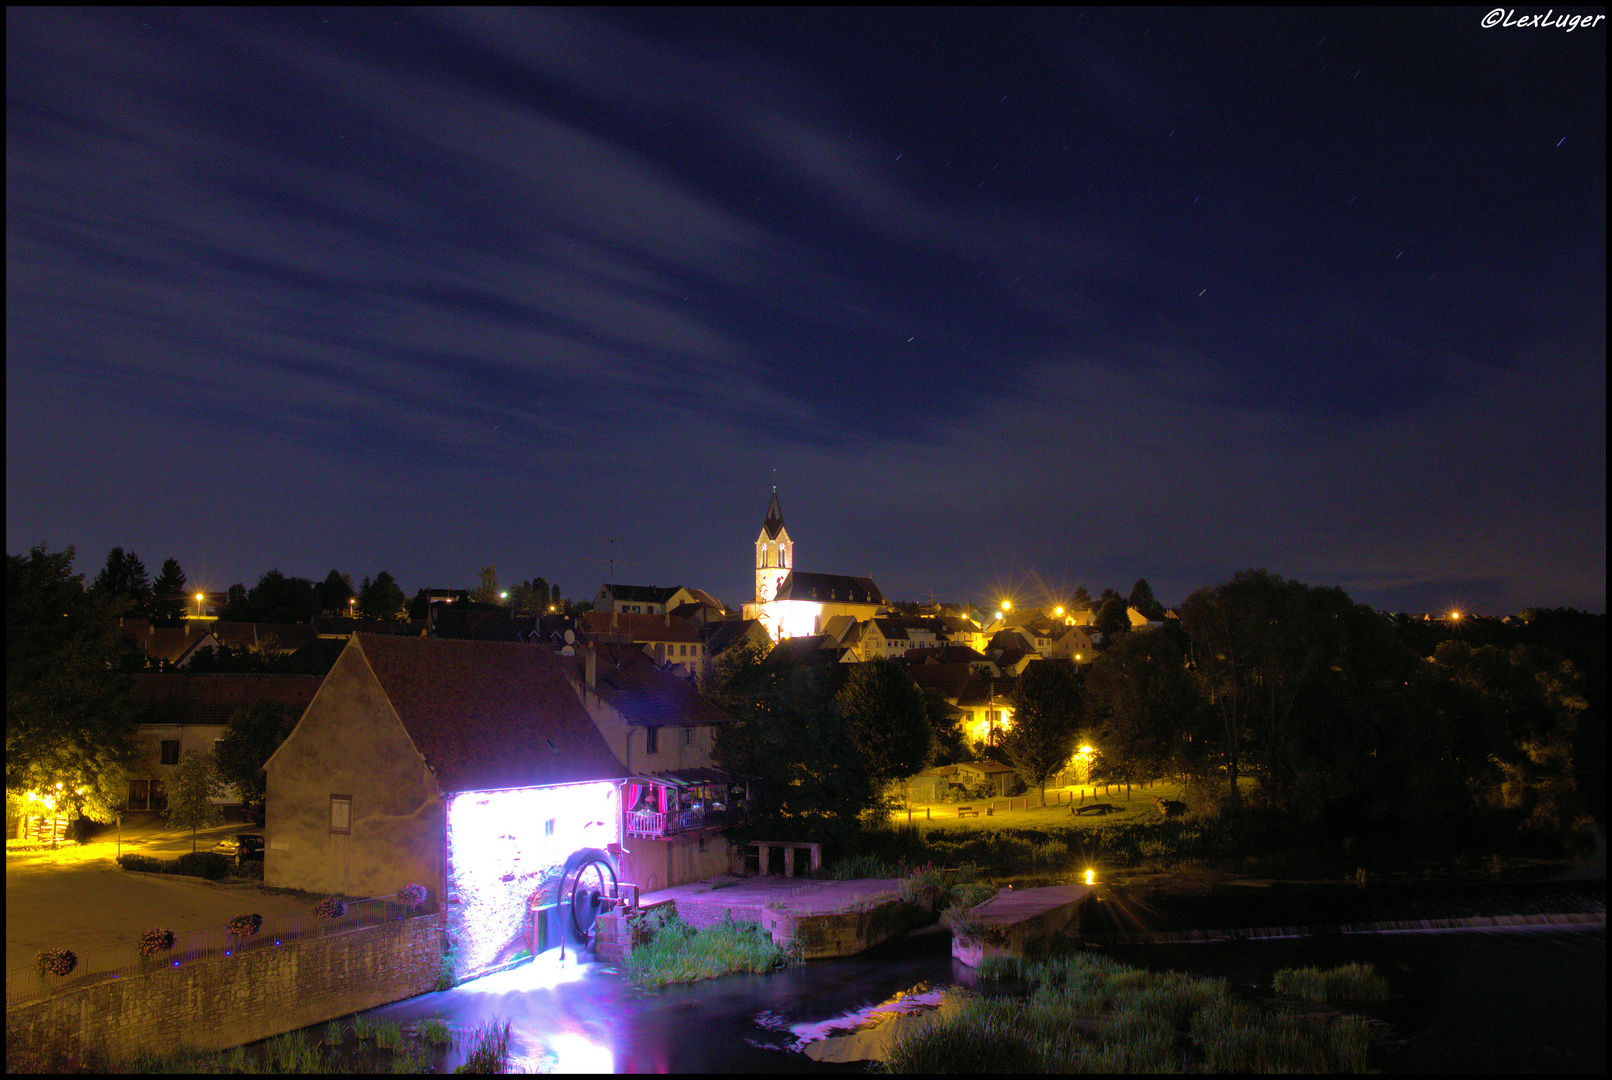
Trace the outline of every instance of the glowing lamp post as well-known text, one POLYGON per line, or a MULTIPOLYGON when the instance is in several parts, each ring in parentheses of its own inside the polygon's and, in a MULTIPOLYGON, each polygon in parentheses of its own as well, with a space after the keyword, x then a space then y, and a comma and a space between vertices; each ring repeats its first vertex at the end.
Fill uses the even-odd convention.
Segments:
POLYGON ((1095 870, 1088 868, 1085 872, 1085 884, 1089 886, 1095 884, 1095 870))
POLYGON ((203 604, 206 594, 198 592, 195 596, 198 605, 197 616, 198 619, 202 617, 203 613, 203 604))

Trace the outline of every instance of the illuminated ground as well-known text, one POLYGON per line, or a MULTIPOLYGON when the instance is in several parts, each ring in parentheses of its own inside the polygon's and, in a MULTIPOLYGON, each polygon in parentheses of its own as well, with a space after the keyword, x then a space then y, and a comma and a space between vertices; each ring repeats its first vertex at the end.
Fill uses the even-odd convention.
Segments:
MULTIPOLYGON (((1066 829, 1092 829, 1122 823, 1153 822, 1162 819, 1152 800, 1155 796, 1174 801, 1182 799, 1182 787, 1178 783, 1163 781, 1147 787, 1133 786, 1128 800, 1123 786, 1096 787, 1047 789, 1047 807, 1041 807, 1039 790, 1006 798, 940 803, 910 803, 911 821, 923 831, 943 827, 949 833, 960 831, 987 831, 1005 828, 1066 829), (1071 803, 1078 805, 1082 793, 1086 804, 1107 803, 1115 807, 1112 813, 1071 816, 1071 803), (958 817, 959 806, 973 807, 979 810, 978 817, 958 817), (984 811, 995 804, 989 817, 984 811)), ((904 824, 909 820, 907 808, 892 814, 891 822, 904 824)), ((1252 786, 1252 781, 1244 780, 1245 789, 1252 786)))
MULTIPOLYGON (((32 965, 36 951, 43 948, 70 948, 84 958, 90 951, 133 947, 144 929, 158 924, 180 935, 222 927, 233 915, 254 912, 264 916, 267 927, 277 918, 307 914, 310 904, 306 897, 266 892, 256 885, 220 885, 189 877, 127 874, 116 867, 116 833, 112 839, 37 853, 8 854, 6 870, 7 968, 32 965)), ((170 858, 191 850, 190 831, 125 830, 123 850, 170 858)), ((222 836, 251 829, 238 824, 197 831, 197 850, 207 850, 222 836)))

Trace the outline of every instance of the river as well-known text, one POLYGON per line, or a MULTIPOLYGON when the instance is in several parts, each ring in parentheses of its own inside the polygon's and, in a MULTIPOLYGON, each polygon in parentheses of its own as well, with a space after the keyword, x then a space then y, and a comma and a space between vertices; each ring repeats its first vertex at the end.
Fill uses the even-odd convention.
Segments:
MULTIPOLYGON (((513 1068, 532 1072, 862 1072, 863 1065, 824 1063, 794 1051, 802 1035, 918 988, 976 987, 972 972, 950 959, 948 933, 933 926, 853 958, 816 962, 767 976, 734 976, 657 991, 634 990, 618 976, 591 964, 557 964, 552 953, 525 967, 368 1011, 367 1018, 406 1025, 437 1016, 467 1031, 496 1017, 510 1021, 513 1068)), ((1389 1037, 1373 1050, 1372 1066, 1390 1072, 1605 1072, 1605 929, 1570 931, 1515 930, 1407 933, 1105 949, 1106 954, 1136 966, 1225 977, 1234 985, 1268 985, 1281 967, 1369 961, 1388 977, 1394 999, 1367 1012, 1388 1024, 1389 1037)), ((446 1072, 464 1061, 464 1048, 440 1052, 436 1064, 446 1072)), ((323 1027, 307 1029, 316 1040, 323 1027)))

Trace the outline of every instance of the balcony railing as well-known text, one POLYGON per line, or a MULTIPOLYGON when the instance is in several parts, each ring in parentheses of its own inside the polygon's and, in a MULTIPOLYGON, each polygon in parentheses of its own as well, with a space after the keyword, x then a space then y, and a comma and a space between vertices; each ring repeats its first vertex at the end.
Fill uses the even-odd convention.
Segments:
POLYGON ((670 811, 664 814, 648 810, 628 811, 625 815, 625 832, 628 837, 660 838, 709 829, 719 828, 734 824, 747 818, 751 809, 749 801, 739 800, 720 809, 710 808, 694 808, 670 811))

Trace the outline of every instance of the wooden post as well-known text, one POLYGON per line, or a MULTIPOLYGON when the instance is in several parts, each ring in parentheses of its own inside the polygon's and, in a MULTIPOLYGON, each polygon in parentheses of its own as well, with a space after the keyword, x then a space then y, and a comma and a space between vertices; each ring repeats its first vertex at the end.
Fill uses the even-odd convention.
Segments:
POLYGON ((926 820, 932 820, 932 808, 926 808, 926 820))
POLYGON ((787 878, 792 878, 794 873, 794 859, 795 849, 793 846, 785 845, 784 850, 784 864, 785 870, 783 875, 787 878))
POLYGON ((759 875, 763 877, 767 876, 769 868, 770 856, 770 847, 757 841, 759 871, 759 875))

